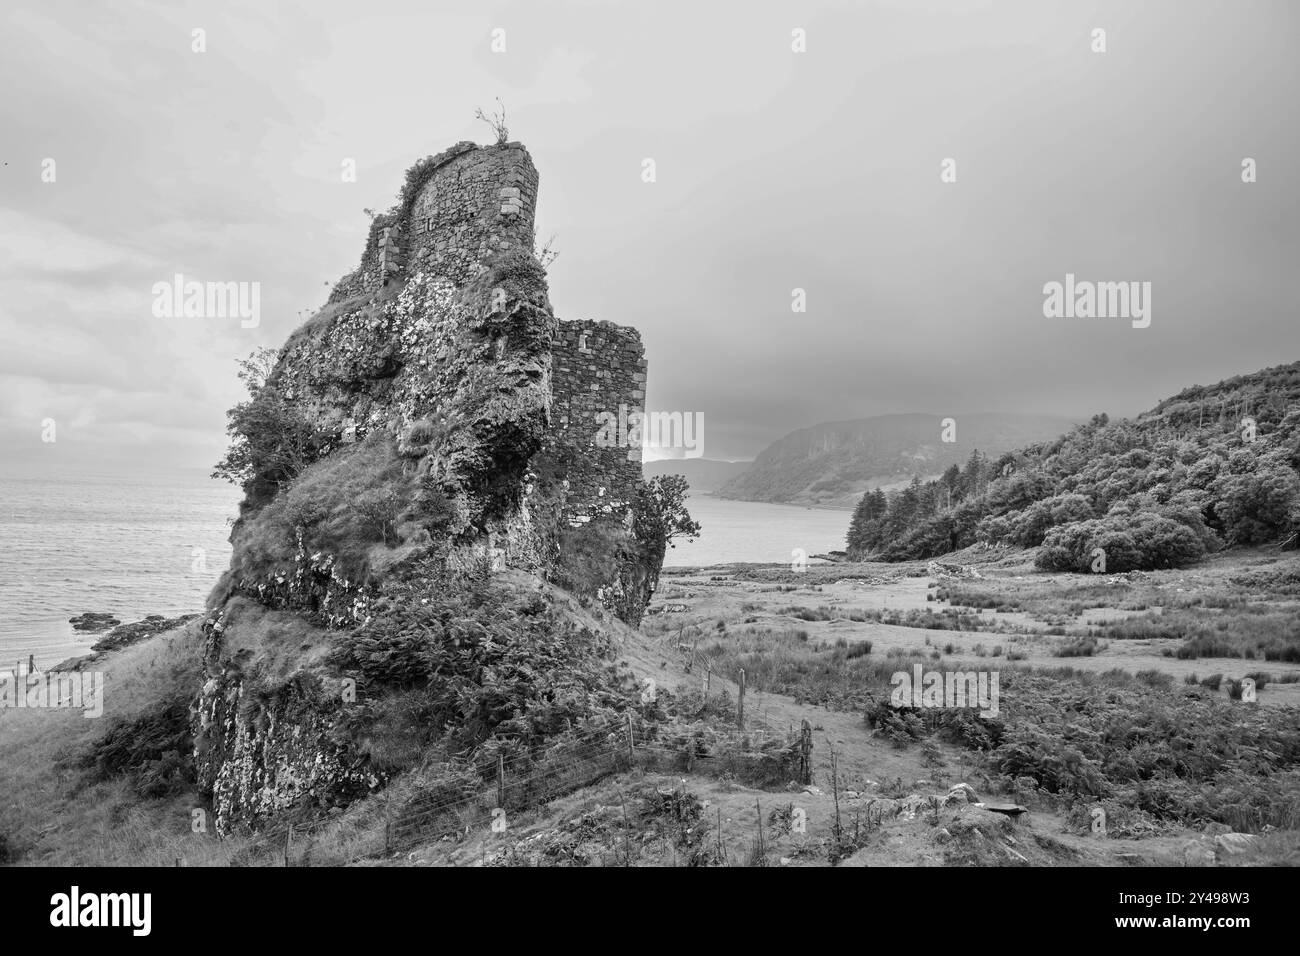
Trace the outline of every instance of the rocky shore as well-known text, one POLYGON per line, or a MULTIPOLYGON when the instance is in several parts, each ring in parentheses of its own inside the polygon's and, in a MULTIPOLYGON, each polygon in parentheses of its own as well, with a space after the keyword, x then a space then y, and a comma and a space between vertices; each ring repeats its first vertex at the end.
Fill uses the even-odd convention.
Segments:
POLYGON ((90 653, 66 659, 50 668, 51 671, 76 671, 103 657, 108 652, 126 647, 168 630, 178 627, 199 616, 195 614, 182 615, 174 618, 167 618, 162 615, 149 615, 140 621, 123 624, 110 613, 87 612, 70 619, 75 630, 86 632, 106 632, 91 648, 90 653))

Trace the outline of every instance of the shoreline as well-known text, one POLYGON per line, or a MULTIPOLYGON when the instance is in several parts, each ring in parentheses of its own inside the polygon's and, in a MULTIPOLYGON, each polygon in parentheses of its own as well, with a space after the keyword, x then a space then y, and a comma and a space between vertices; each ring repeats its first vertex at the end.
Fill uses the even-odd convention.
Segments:
POLYGON ((739 504, 766 505, 796 509, 833 512, 847 514, 851 516, 854 510, 854 506, 837 506, 833 505, 767 501, 735 498, 719 495, 715 491, 693 490, 687 495, 687 500, 694 496, 708 497, 718 501, 723 501, 739 504))

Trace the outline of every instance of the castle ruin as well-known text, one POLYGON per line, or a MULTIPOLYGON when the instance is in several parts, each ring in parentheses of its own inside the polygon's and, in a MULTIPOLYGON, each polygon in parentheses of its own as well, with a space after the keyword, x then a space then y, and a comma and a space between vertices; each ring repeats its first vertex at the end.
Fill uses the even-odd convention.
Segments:
MULTIPOLYGON (((401 435, 424 421, 440 434, 423 465, 434 470, 463 510, 452 561, 463 563, 487 555, 496 565, 545 572, 557 545, 544 526, 549 520, 572 529, 599 520, 631 528, 631 505, 641 476, 641 448, 599 447, 597 415, 644 408, 647 365, 638 331, 605 321, 556 319, 549 303, 543 270, 533 254, 538 174, 526 148, 516 142, 483 147, 465 141, 412 167, 397 206, 373 219, 359 267, 336 284, 326 307, 286 344, 276 374, 277 385, 344 441, 358 441, 379 427, 401 435), (556 476, 555 487, 540 489, 538 477, 556 476)), ((602 598, 628 620, 638 620, 654 581, 612 582, 602 598)))

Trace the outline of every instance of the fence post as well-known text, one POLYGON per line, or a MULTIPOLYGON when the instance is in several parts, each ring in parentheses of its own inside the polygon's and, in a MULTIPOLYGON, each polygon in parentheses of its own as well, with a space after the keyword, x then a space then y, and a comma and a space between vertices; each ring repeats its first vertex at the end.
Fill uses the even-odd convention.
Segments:
POLYGON ((498 752, 498 783, 497 806, 504 809, 504 763, 503 754, 498 752))
POLYGON ((632 720, 632 716, 628 712, 627 719, 627 739, 629 760, 635 760, 634 737, 634 733, 632 720))
POLYGON ((717 807, 717 834, 718 856, 720 860, 726 862, 726 854, 722 836, 722 826, 721 807, 717 807))
POLYGON ((706 703, 711 689, 711 663, 706 666, 706 672, 704 684, 704 695, 706 699, 706 703))
POLYGON ((834 836, 838 847, 842 842, 842 835, 840 811, 838 796, 838 771, 837 758, 832 747, 830 747, 832 775, 832 791, 835 814, 834 836))
POLYGON ((737 720, 738 728, 744 730, 744 701, 746 685, 746 677, 743 667, 739 672, 739 688, 737 714, 737 720))
POLYGON ((391 808, 392 798, 391 794, 386 794, 385 803, 384 844, 384 852, 386 856, 390 854, 391 850, 392 824, 391 808))
POLYGON ((811 759, 812 741, 812 729, 808 720, 804 719, 801 724, 800 741, 800 747, 801 755, 800 760, 801 782, 807 785, 813 784, 811 759))
POLYGON ((626 810, 626 806, 624 794, 620 790, 620 802, 622 809, 622 816, 625 851, 625 865, 631 867, 631 849, 626 810))

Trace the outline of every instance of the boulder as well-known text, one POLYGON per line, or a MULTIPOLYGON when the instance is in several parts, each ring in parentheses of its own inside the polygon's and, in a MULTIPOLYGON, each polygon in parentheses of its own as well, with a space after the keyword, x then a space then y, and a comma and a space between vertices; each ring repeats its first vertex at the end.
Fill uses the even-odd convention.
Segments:
POLYGON ((1214 838, 1216 857, 1231 856, 1252 852, 1258 847, 1258 839, 1255 835, 1235 832, 1221 833, 1214 838))
POLYGON ((944 807, 962 803, 972 804, 979 803, 979 799, 974 790, 967 783, 959 783, 951 787, 943 802, 944 807))
POLYGON ((1184 866, 1213 866, 1216 861, 1215 845, 1213 837, 1201 837, 1189 840, 1181 847, 1184 866))
POLYGON ((121 621, 110 613, 102 612, 85 612, 68 620, 73 625, 74 631, 99 632, 107 630, 111 627, 121 624, 121 621))

